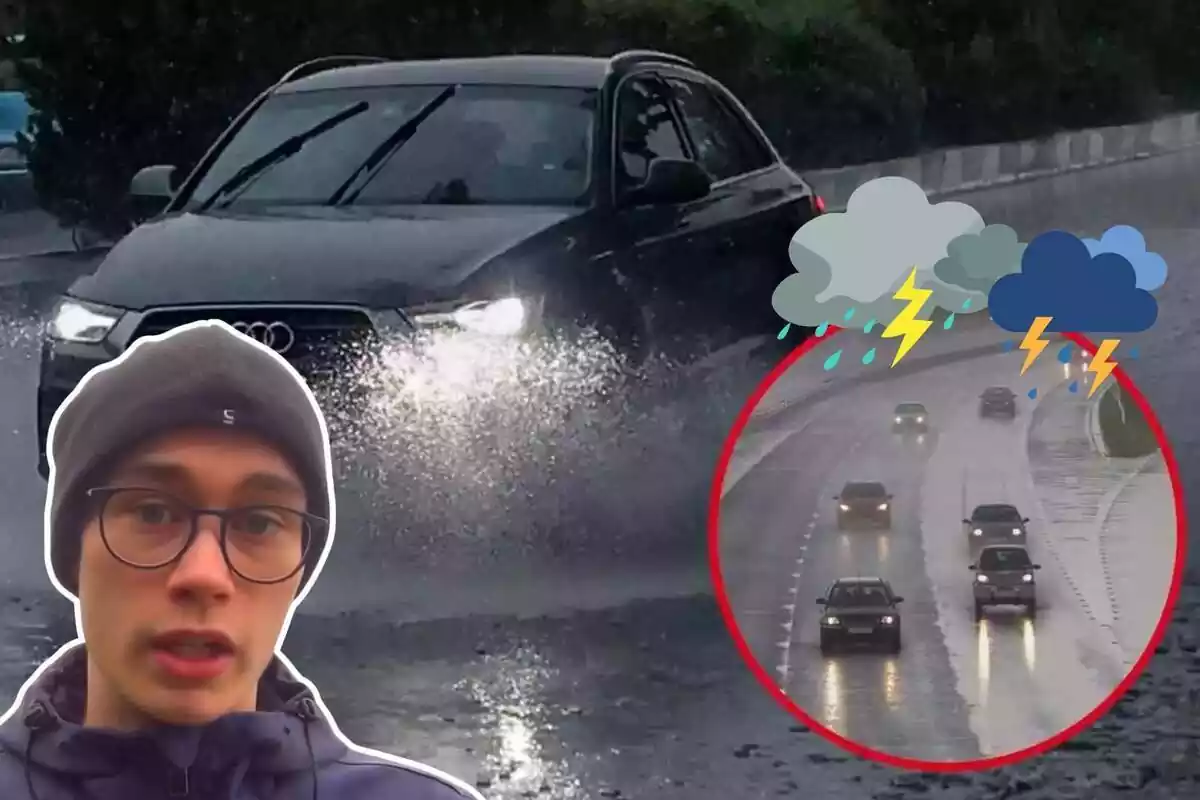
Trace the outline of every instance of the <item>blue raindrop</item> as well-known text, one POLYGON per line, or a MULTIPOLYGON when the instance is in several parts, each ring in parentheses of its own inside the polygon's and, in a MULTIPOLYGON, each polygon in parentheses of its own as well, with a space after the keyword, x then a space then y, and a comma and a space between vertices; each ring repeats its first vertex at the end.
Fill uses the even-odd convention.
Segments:
POLYGON ((956 316, 954 313, 950 313, 945 320, 942 327, 946 330, 950 330, 954 323, 956 316))
POLYGON ((1013 350, 1015 343, 1013 340, 1007 340, 1003 343, 1002 348, 1004 352, 1009 352, 1013 350))
POLYGON ((855 308, 848 308, 843 316, 843 321, 848 321, 854 316, 855 312, 855 308))
POLYGON ((1057 352, 1057 359, 1062 363, 1070 363, 1072 356, 1072 345, 1066 344, 1057 352))
POLYGON ((864 365, 872 363, 876 357, 876 348, 872 347, 862 357, 862 362, 864 365))
POLYGON ((824 370, 831 370, 836 367, 840 359, 842 352, 843 351, 839 349, 826 359, 824 363, 824 370))
POLYGON ((1078 381, 1072 381, 1068 387, 1070 392, 1074 393, 1078 392, 1079 386, 1078 381))
POLYGON ((872 329, 876 326, 877 322, 875 319, 871 319, 865 324, 863 329, 865 333, 871 333, 872 329))
POLYGON ((963 303, 962 308, 963 312, 971 308, 972 302, 971 298, 967 298, 963 303))
POLYGON ((1036 387, 1028 391, 1027 395, 1030 399, 1034 399, 1037 397, 1038 391, 1036 387))
POLYGON ((1137 359, 1139 354, 1139 348, 1135 346, 1129 349, 1124 356, 1124 360, 1137 359))
POLYGON ((829 326, 829 322, 823 322, 816 328, 815 335, 818 337, 822 337, 826 335, 829 326))
POLYGON ((790 322, 786 323, 777 336, 777 340, 782 340, 786 337, 790 330, 791 324, 790 322))

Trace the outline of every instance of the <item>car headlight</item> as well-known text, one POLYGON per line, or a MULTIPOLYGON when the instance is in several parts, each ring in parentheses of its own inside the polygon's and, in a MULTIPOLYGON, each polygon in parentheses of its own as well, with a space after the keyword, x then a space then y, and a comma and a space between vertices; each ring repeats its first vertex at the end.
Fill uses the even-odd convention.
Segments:
POLYGON ((901 417, 898 416, 894 418, 894 422, 898 424, 903 422, 901 421, 903 421, 901 417))
POLYGON ((96 343, 104 340, 120 318, 123 312, 107 306, 67 298, 63 298, 58 303, 52 313, 47 329, 50 337, 64 341, 87 343, 96 343))
POLYGON ((1030 573, 1025 573, 1022 577, 1023 582, 1030 583, 1033 581, 1033 575, 1030 573))
POLYGON ((834 626, 838 625, 840 621, 836 616, 828 616, 823 619, 823 624, 827 625, 834 626))
POLYGON ((977 581, 981 583, 987 583, 988 579, 986 575, 981 574, 977 576, 977 581))
POLYGON ((522 298, 508 297, 495 300, 468 303, 448 312, 417 313, 412 316, 413 322, 420 328, 451 326, 473 332, 496 336, 514 336, 525 332, 529 325, 531 314, 530 304, 522 298))
POLYGON ((1018 528, 1013 528, 1011 533, 1015 536, 1018 536, 1022 534, 1022 529, 1018 528))
POLYGON ((983 532, 981 528, 976 528, 971 532, 975 536, 981 536, 983 532))
POLYGON ((878 505, 878 510, 883 511, 887 510, 889 506, 888 505, 887 503, 882 503, 878 505))
POLYGON ((924 416, 918 416, 915 420, 919 423, 924 423, 925 419, 924 416))
POLYGON ((890 625, 895 623, 895 617, 888 615, 882 617, 881 620, 882 624, 886 625, 890 625))
POLYGON ((849 511, 850 507, 846 504, 839 504, 839 509, 844 512, 849 511))

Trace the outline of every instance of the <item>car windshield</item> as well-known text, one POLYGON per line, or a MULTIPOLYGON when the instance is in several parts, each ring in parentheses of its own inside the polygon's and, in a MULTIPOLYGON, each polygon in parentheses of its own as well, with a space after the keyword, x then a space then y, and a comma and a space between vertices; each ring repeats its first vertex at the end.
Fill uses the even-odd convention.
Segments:
POLYGON ((839 607, 854 607, 885 606, 890 605, 887 590, 880 584, 863 584, 840 584, 833 587, 827 601, 827 605, 839 607))
MULTIPOLYGON (((423 121, 410 139, 401 145, 353 200, 353 205, 487 204, 492 205, 577 205, 584 202, 590 185, 595 92, 567 87, 462 86, 423 121)), ((230 140, 190 196, 188 206, 195 208, 245 165, 268 152, 290 137, 332 117, 356 102, 367 102, 367 110, 311 139, 299 151, 264 171, 233 200, 232 207, 324 204, 384 140, 448 87, 419 85, 282 93, 271 96, 230 140)))
POLYGON ((1013 393, 1008 388, 1002 387, 991 387, 985 390, 985 395, 991 397, 1008 397, 1013 393))
POLYGON ((924 413, 926 409, 923 405, 915 403, 906 403, 896 406, 896 414, 920 414, 924 413))
POLYGON ((972 515, 972 520, 976 522, 1020 522, 1020 515, 1015 507, 1004 505, 996 505, 992 506, 981 506, 976 508, 972 515))
POLYGON ((845 485, 841 496, 844 498, 875 498, 884 496, 887 492, 881 483, 853 483, 845 485))
POLYGON ((978 567, 982 571, 995 571, 1027 569, 1032 563, 1026 549, 1015 548, 987 548, 980 555, 978 567))

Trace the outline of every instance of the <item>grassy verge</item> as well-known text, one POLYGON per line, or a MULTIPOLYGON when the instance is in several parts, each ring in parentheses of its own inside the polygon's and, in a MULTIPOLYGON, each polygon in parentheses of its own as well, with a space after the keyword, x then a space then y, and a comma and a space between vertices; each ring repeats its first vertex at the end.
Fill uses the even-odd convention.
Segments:
POLYGON ((1150 455, 1158 450, 1158 444, 1154 434, 1137 404, 1130 399, 1123 398, 1120 386, 1114 384, 1102 394, 1097 412, 1100 431, 1109 456, 1121 458, 1136 458, 1150 455))

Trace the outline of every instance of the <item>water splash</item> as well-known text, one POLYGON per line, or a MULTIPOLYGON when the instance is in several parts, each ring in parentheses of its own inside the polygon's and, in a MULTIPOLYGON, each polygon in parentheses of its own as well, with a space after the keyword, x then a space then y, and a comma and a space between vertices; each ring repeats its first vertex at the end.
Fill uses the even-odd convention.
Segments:
POLYGON ((865 333, 870 333, 877 324, 877 320, 871 319, 865 324, 863 329, 865 333))
POLYGON ((790 322, 784 326, 777 336, 777 340, 782 340, 786 337, 790 330, 791 324, 790 322))
POLYGON ((822 322, 816 329, 815 334, 817 337, 821 337, 825 336, 828 330, 829 324, 828 322, 822 322))
POLYGON ((1072 381, 1068 388, 1071 393, 1077 393, 1079 389, 1079 385, 1078 381, 1072 381))
POLYGON ((838 365, 842 352, 840 349, 836 351, 825 360, 823 365, 825 370, 832 370, 838 365))
POLYGON ((962 311, 966 311, 970 309, 972 304, 972 299, 968 298, 962 303, 962 311))
POLYGON ((875 360, 876 356, 876 348, 872 347, 863 355, 861 360, 864 365, 871 364, 875 360))
POLYGON ((955 313, 950 313, 947 317, 943 324, 944 330, 950 330, 955 322, 956 317, 955 313))
POLYGON ((1015 342, 1012 340, 1007 340, 1003 342, 1002 348, 1004 352, 1011 352, 1015 346, 1015 342))
POLYGON ((1058 361, 1065 364, 1070 363, 1073 354, 1072 345, 1069 344, 1065 345, 1058 351, 1057 356, 1058 361))
POLYGON ((1031 399, 1036 399, 1038 392, 1036 387, 1028 390, 1027 396, 1031 399))
POLYGON ((849 322, 854 315, 856 310, 853 308, 848 308, 843 316, 843 321, 849 322))
POLYGON ((1139 348, 1135 346, 1129 349, 1124 356, 1124 360, 1137 359, 1139 354, 1139 348))

